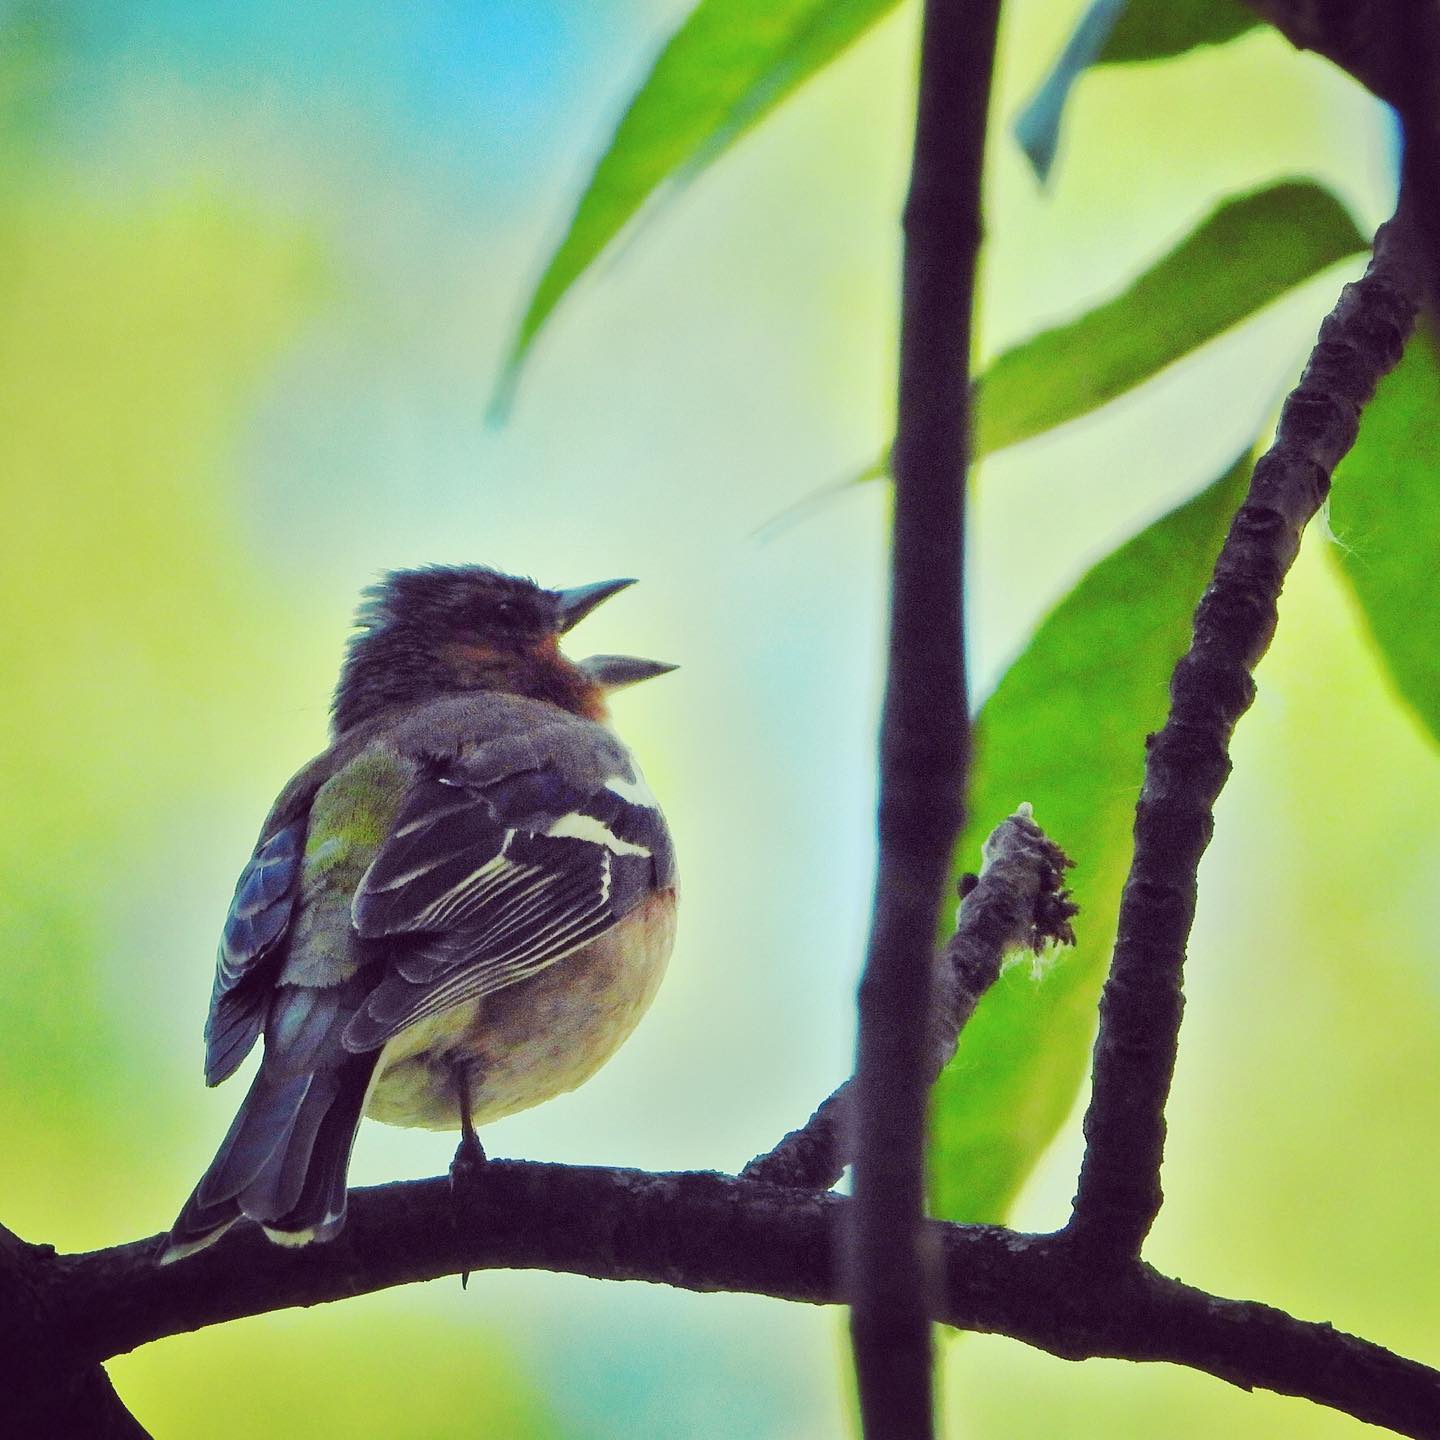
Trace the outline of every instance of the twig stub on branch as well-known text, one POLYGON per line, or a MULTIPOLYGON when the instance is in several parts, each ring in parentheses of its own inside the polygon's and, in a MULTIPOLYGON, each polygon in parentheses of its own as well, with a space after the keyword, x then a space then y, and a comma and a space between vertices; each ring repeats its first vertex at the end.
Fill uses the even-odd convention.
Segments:
MULTIPOLYGON (((954 934, 938 958, 931 1020, 932 1082, 954 1053, 959 1033, 1000 971, 1005 953, 1022 948, 1039 953, 1047 941, 1074 944, 1070 921, 1077 911, 1060 882, 1071 862, 1035 823, 1028 803, 999 825, 984 843, 982 873, 961 876, 961 904, 954 934)), ((838 1182, 853 1153, 850 1131, 853 1081, 847 1081, 827 1098, 804 1125, 786 1135, 772 1150, 751 1160, 741 1171, 741 1177, 799 1189, 826 1190, 838 1182)))

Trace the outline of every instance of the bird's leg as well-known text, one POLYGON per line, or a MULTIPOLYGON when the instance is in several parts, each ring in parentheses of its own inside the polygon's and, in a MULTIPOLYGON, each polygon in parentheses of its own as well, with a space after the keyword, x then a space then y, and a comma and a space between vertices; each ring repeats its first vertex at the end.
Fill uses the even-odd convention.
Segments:
MULTIPOLYGON (((449 1181, 453 1200, 458 1199, 462 1190, 476 1181, 487 1160, 486 1153, 474 1130, 472 1110, 472 1086, 476 1065, 472 1060, 456 1060, 452 1069, 461 1124, 461 1138, 449 1168, 449 1181)), ((468 1288, 469 1270, 461 1273, 462 1290, 468 1288)))
POLYGON ((453 1063, 452 1076, 455 1085, 461 1125, 461 1137, 449 1169, 452 1192, 472 1181, 486 1162, 486 1153, 474 1129, 472 1111, 472 1083, 477 1066, 473 1060, 457 1060, 453 1063))

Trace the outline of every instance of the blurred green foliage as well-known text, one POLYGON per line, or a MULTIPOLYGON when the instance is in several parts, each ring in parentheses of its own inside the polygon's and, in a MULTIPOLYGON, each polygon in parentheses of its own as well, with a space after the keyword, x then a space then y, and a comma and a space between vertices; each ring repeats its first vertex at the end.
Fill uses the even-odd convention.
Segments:
POLYGON ((516 1376, 512 1351, 502 1336, 441 1326, 386 1297, 376 1295, 310 1312, 292 1312, 185 1335, 111 1363, 111 1373, 136 1416, 157 1436, 371 1436, 385 1431, 432 1440, 456 1440, 477 1435, 545 1440, 562 1435, 543 1396, 516 1376), (377 1330, 384 1334, 385 1366, 376 1366, 367 1354, 377 1330))
MULTIPOLYGON (((96 1146, 104 1146, 108 1120, 89 1106, 86 1090, 130 1057, 126 1025, 111 1022, 93 966, 111 953, 99 900, 77 907, 77 896, 102 896, 114 850, 149 845, 162 815, 207 779, 182 763, 196 752, 180 738, 197 730, 231 742, 243 736, 243 717, 226 712, 225 695, 235 669, 268 663, 264 631, 284 614, 232 544, 237 517, 225 457, 238 413, 276 353, 323 291, 323 273, 313 238, 203 190, 122 214, 37 185, 16 197, 0 222, 0 465, 11 481, 0 570, 0 607, 31 622, 0 626, 0 668, 26 680, 6 698, 0 778, 8 805, 26 821, 0 838, 0 898, 9 920, 7 984, 28 1025, 0 1055, 0 1111, 28 1104, 19 1081, 41 1065, 62 1067, 83 1083, 53 1089, 49 1101, 76 1107, 65 1119, 96 1146), (145 705, 146 689, 166 704, 145 705)), ((88 1164, 78 1149, 58 1163, 88 1164)))
POLYGON ((1165 719, 1170 671, 1188 644, 1191 617, 1250 472, 1247 455, 1198 497, 1155 523, 1095 566, 1045 620, 984 705, 977 724, 968 827, 957 850, 958 872, 975 867, 985 835, 1021 799, 1034 803, 1038 822, 1078 863, 1067 880, 1081 909, 1075 947, 1042 964, 1012 963, 985 998, 934 1091, 932 1105, 931 1196, 935 1213, 950 1219, 999 1223, 1069 1111, 1087 1070, 1097 1002, 1113 941, 1120 889, 1129 865, 1134 807, 1144 764, 1143 736, 1165 719))
POLYGON ((1436 412, 1440 397, 1440 359, 1432 320, 1420 324, 1400 364, 1381 384, 1374 400, 1366 409, 1357 444, 1338 469, 1329 509, 1330 525, 1338 541, 1342 569, 1357 595, 1379 652, 1397 689, 1434 736, 1440 739, 1440 652, 1435 644, 1434 605, 1440 594, 1440 433, 1436 412))
MULTIPOLYGON (((753 0, 700 0, 666 44, 632 99, 582 192, 569 223, 533 291, 510 350, 497 402, 503 406, 536 337, 568 290, 663 186, 686 182, 708 166, 803 83, 821 70, 895 7, 897 0, 786 0, 779 4, 753 0)), ((1163 58, 1236 36, 1259 22, 1235 0, 1190 0, 1184 4, 1137 0, 1115 6, 1119 18, 1099 56, 1100 63, 1163 58)), ((1074 76, 1067 71, 1042 124, 1058 131, 1059 112, 1074 76)))
POLYGON ((500 400, 515 383, 529 348, 563 296, 663 185, 684 182, 709 165, 784 99, 893 8, 895 0, 702 0, 667 43, 627 108, 578 201, 561 242, 550 257, 530 299, 509 354, 500 400))
MULTIPOLYGON (((272 757, 246 755, 254 720, 233 704, 236 674, 281 674, 302 661, 303 647, 275 645, 287 629, 294 597, 273 586, 251 551, 234 455, 246 417, 284 349, 334 294, 325 248, 311 228, 200 183, 124 207, 82 194, 47 172, 41 139, 61 61, 47 48, 55 32, 30 11, 2 65, 7 202, 0 224, 0 473, 7 481, 0 559, 0 673, 10 677, 0 721, 0 794, 14 823, 0 835, 0 930, 5 942, 5 1014, 18 1018, 0 1049, 0 1129, 10 1137, 44 1135, 48 1143, 7 1146, 4 1222, 40 1239, 83 1234, 116 1241, 115 1215, 155 1200, 151 1157, 193 1109, 187 1097, 154 1088, 152 1033, 135 1016, 171 1010, 173 958, 143 955, 128 930, 138 906, 184 906, 170 885, 135 895, 145 855, 207 846, 208 797, 244 776, 256 796, 276 781, 272 757)), ((374 1305, 335 1313, 319 1335, 289 1316, 189 1337, 113 1365, 129 1406, 157 1435, 366 1434, 380 1407, 396 1406, 395 1375, 407 1373, 403 1433, 553 1435, 546 1405, 517 1382, 509 1356, 473 1334, 441 1333, 400 1313, 383 1322, 394 1368, 376 1373, 353 1338, 374 1328, 374 1305)))
POLYGON ((15 0, 0 15, 0 191, 34 174, 36 147, 55 112, 57 76, 65 29, 62 10, 45 0, 15 0))
POLYGON ((975 404, 976 452, 980 456, 1031 438, 1104 405, 1248 317, 1331 264, 1359 250, 1364 243, 1350 216, 1328 191, 1308 182, 1286 182, 1225 202, 1169 252, 1116 296, 1066 325, 1044 331, 997 358, 981 377, 975 404))

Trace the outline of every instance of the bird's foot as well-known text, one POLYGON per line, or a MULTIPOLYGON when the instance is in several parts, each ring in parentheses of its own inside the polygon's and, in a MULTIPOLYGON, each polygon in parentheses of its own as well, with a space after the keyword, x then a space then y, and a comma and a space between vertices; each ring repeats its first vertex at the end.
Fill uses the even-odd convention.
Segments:
POLYGON ((470 1130, 462 1134, 449 1168, 449 1180, 452 1193, 457 1199, 465 1188, 475 1183, 487 1162, 486 1152, 474 1131, 470 1130))
MULTIPOLYGON (((455 1071, 456 1092, 461 1122, 461 1137, 448 1171, 454 1219, 458 1226, 460 1211, 466 1191, 477 1184, 487 1162, 486 1153, 474 1129, 472 1115, 472 1099, 473 1063, 465 1062, 457 1065, 455 1071)), ((460 1273, 462 1290, 468 1288, 469 1270, 460 1273)))
MULTIPOLYGON (((448 1172, 454 1218, 458 1225, 465 1191, 477 1183, 487 1162, 486 1152, 473 1130, 467 1130, 462 1136, 450 1165, 448 1172)), ((460 1276, 462 1290, 467 1289, 470 1271, 466 1270, 460 1276)))

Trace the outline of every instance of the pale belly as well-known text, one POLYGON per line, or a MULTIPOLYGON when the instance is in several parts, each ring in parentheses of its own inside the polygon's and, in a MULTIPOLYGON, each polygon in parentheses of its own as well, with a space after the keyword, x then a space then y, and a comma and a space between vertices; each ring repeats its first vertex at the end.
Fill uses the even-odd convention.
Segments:
POLYGON ((421 1022, 392 1039, 384 1049, 364 1113, 388 1125, 458 1130, 457 1061, 469 1061, 472 1115, 477 1125, 523 1110, 576 1087, 592 1076, 626 1039, 652 1001, 664 972, 674 940, 674 894, 668 891, 653 897, 615 928, 527 980, 421 1022))

